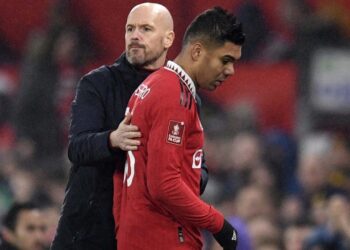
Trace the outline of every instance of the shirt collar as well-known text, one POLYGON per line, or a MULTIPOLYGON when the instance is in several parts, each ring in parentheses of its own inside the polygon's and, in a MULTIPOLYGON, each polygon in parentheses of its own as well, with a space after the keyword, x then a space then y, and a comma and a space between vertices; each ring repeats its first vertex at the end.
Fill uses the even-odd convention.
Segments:
POLYGON ((182 81, 187 87, 191 93, 194 99, 196 100, 196 89, 195 85, 193 81, 190 77, 179 65, 174 62, 170 60, 169 60, 166 65, 165 68, 177 74, 182 81))

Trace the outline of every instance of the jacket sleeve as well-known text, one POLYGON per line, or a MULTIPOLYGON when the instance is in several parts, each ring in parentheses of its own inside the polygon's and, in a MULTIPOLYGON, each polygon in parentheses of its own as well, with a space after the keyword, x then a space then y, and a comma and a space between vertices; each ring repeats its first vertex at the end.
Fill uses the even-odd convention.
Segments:
MULTIPOLYGON (((184 182, 181 176, 182 174, 181 167, 192 167, 183 165, 184 157, 184 147, 177 145, 167 143, 166 140, 168 132, 169 120, 184 121, 186 130, 194 121, 189 118, 189 110, 180 106, 178 100, 173 100, 166 96, 161 96, 151 107, 151 115, 147 115, 152 122, 149 138, 147 145, 148 149, 147 175, 147 187, 151 196, 156 203, 171 214, 183 225, 191 225, 199 228, 206 229, 213 233, 218 232, 222 227, 224 220, 223 215, 210 205, 201 200, 197 194, 184 182)), ((182 141, 185 145, 186 140, 182 141)))
POLYGON ((109 135, 112 130, 107 130, 105 126, 106 112, 107 112, 104 106, 103 95, 97 88, 89 78, 83 77, 78 84, 75 98, 72 105, 72 109, 70 130, 68 150, 68 156, 71 162, 75 164, 92 164, 100 161, 113 162, 117 152, 110 149, 109 144, 109 135))
POLYGON ((205 156, 203 153, 202 160, 201 171, 200 188, 200 194, 201 196, 204 192, 206 188, 209 178, 209 173, 208 168, 206 164, 205 156))

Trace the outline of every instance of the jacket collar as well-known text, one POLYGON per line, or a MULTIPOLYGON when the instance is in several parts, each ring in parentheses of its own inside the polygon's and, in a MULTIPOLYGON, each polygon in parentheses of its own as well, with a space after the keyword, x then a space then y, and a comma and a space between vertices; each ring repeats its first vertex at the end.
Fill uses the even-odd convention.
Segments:
POLYGON ((155 71, 156 70, 148 70, 136 67, 129 62, 126 57, 126 53, 124 51, 119 58, 115 61, 115 64, 118 65, 119 69, 120 69, 124 72, 134 72, 134 73, 142 75, 147 76, 155 71))
POLYGON ((190 77, 179 65, 174 62, 169 60, 166 65, 165 68, 177 74, 178 76, 187 87, 191 93, 194 99, 196 100, 196 89, 195 85, 193 81, 190 77))

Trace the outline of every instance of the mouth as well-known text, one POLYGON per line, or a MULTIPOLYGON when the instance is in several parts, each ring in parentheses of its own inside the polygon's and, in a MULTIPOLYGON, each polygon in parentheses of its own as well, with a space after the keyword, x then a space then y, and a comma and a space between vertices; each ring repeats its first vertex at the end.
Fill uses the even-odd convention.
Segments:
POLYGON ((144 48, 144 46, 140 44, 131 44, 127 47, 130 49, 140 49, 144 48))

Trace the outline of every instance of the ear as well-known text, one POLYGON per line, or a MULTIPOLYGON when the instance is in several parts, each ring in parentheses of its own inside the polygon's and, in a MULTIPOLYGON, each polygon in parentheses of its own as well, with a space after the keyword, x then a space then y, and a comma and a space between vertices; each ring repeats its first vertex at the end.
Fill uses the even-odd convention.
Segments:
POLYGON ((15 238, 14 232, 13 232, 9 229, 8 229, 5 227, 3 227, 1 231, 2 237, 3 235, 4 240, 12 244, 15 242, 16 242, 16 236, 15 238))
POLYGON ((202 44, 198 42, 197 42, 191 45, 191 56, 193 61, 197 61, 202 57, 204 52, 204 48, 202 44))
POLYGON ((167 31, 165 36, 164 39, 164 47, 167 49, 171 47, 175 38, 175 33, 172 31, 167 31))

